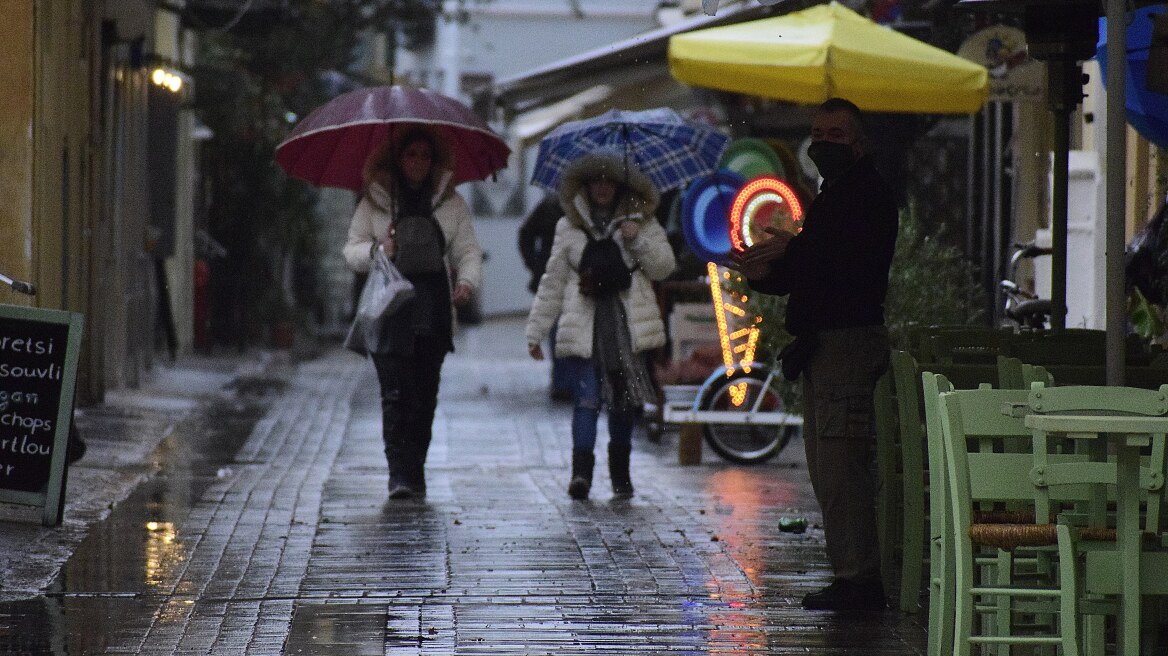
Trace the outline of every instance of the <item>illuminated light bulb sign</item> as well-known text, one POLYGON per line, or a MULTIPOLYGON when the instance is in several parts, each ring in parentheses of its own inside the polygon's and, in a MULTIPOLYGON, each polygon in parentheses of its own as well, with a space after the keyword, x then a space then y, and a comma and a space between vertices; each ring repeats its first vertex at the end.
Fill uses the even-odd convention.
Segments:
MULTIPOLYGON (((751 324, 743 328, 731 330, 729 314, 741 320, 746 318, 746 310, 735 303, 749 301, 749 296, 736 297, 723 290, 722 279, 729 280, 732 274, 730 270, 719 266, 713 262, 707 262, 707 268, 710 290, 715 309, 715 316, 726 375, 733 376, 736 367, 740 366, 744 374, 752 371, 759 333, 757 325, 761 322, 762 316, 755 316, 751 324)), ((738 406, 745 395, 745 383, 740 388, 741 395, 731 391, 731 401, 738 406)))
MULTIPOLYGON (((728 260, 731 253, 768 239, 767 226, 796 233, 800 230, 804 214, 800 200, 791 186, 773 175, 764 175, 748 181, 733 171, 721 169, 690 184, 680 201, 681 222, 686 242, 692 252, 707 261, 707 272, 726 376, 731 378, 738 369, 749 374, 754 366, 762 316, 747 317, 748 296, 732 293, 724 286, 731 278, 732 270, 720 265, 728 260)), ((730 387, 730 400, 735 406, 744 403, 748 385, 744 382, 730 387)))
POLYGON ((775 227, 785 231, 798 232, 803 218, 803 209, 796 193, 787 183, 775 177, 763 176, 747 182, 739 191, 732 202, 729 214, 729 233, 732 246, 735 250, 740 251, 770 237, 765 231, 765 227, 775 227))
POLYGON ((747 388, 747 381, 742 382, 729 387, 729 392, 732 404, 735 406, 741 406, 745 400, 747 388))

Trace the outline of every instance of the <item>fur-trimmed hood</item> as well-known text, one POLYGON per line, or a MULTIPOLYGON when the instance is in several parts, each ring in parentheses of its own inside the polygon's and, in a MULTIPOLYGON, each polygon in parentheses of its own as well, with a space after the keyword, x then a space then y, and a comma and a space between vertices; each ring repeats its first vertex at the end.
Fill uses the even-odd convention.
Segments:
POLYGON ((567 217, 573 225, 583 228, 587 225, 584 215, 588 208, 586 183, 599 177, 605 177, 618 182, 618 194, 623 195, 617 216, 626 216, 631 219, 643 221, 652 217, 660 201, 660 194, 653 182, 631 161, 615 151, 591 153, 578 158, 565 168, 560 185, 560 201, 567 217))
POLYGON ((419 132, 425 133, 433 147, 432 172, 432 179, 434 186, 434 201, 435 206, 454 193, 454 185, 450 183, 453 175, 452 153, 447 142, 437 130, 425 124, 403 124, 391 126, 390 137, 386 142, 373 151, 365 161, 362 172, 364 186, 363 193, 382 210, 389 209, 388 200, 394 185, 394 177, 391 172, 396 168, 396 163, 405 141, 419 132))

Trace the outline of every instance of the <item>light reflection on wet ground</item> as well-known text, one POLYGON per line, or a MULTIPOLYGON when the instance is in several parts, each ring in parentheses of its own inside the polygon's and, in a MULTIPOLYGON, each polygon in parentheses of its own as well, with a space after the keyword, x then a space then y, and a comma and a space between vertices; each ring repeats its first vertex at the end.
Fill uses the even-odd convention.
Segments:
POLYGON ((190 548, 178 529, 193 503, 218 476, 230 473, 226 469, 266 407, 265 396, 274 393, 279 386, 275 380, 246 382, 238 397, 220 401, 185 420, 163 441, 152 456, 157 472, 117 506, 105 521, 95 524, 42 599, 0 603, 0 654, 104 654, 110 636, 152 616, 163 594, 174 594, 174 590, 158 589, 173 581, 177 570, 183 566, 190 548))

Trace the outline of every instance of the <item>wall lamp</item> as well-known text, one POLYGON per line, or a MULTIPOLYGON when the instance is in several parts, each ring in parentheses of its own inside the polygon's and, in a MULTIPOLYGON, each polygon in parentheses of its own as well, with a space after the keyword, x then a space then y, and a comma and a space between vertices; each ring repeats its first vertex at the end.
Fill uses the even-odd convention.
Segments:
POLYGON ((188 82, 188 76, 182 73, 164 66, 156 66, 153 70, 150 78, 152 83, 158 86, 166 88, 175 93, 179 93, 188 82))

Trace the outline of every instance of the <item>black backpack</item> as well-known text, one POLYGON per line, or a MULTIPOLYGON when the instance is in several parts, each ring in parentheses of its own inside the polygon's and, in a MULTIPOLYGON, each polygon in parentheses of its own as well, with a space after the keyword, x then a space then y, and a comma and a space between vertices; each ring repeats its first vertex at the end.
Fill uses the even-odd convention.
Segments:
POLYGON ((582 252, 578 269, 581 292, 586 295, 601 297, 618 293, 631 287, 632 273, 638 267, 628 268, 624 260, 619 246, 610 235, 597 240, 585 229, 588 241, 582 252))

